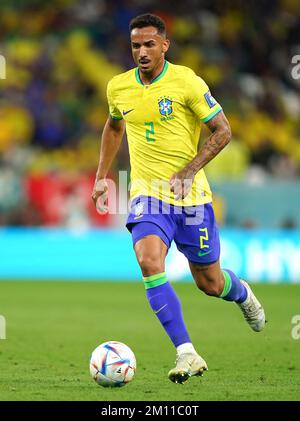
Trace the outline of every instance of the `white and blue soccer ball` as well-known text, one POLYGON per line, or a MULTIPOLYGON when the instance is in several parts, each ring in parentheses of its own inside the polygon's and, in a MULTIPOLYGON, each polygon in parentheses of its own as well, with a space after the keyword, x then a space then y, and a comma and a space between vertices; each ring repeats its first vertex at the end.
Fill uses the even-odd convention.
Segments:
POLYGON ((121 387, 125 385, 133 379, 136 369, 136 359, 134 354, 130 348, 123 343, 116 341, 108 341, 98 346, 93 352, 90 359, 90 373, 94 380, 100 385, 104 387, 121 387))

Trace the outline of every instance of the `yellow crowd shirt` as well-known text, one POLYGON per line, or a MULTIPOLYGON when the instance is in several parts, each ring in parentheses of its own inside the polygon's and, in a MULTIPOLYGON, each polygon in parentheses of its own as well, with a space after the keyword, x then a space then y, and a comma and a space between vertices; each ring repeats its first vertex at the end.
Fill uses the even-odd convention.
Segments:
POLYGON ((110 114, 113 119, 124 119, 126 124, 126 130, 129 147, 131 170, 131 185, 130 194, 132 199, 141 195, 155 197, 173 205, 184 206, 198 205, 211 202, 212 198, 211 191, 203 169, 196 174, 191 191, 184 200, 175 200, 174 195, 170 190, 169 180, 173 174, 180 171, 196 156, 201 127, 201 123, 207 122, 222 110, 221 106, 213 99, 206 83, 189 68, 165 61, 163 71, 148 85, 144 85, 139 76, 138 68, 130 70, 114 77, 108 84, 107 92, 110 114))

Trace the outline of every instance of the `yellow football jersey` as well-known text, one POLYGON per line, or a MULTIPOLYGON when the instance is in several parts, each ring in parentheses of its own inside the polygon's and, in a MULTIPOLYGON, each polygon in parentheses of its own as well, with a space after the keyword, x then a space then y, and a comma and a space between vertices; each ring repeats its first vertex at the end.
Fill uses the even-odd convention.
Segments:
POLYGON ((131 187, 130 194, 132 199, 140 195, 151 196, 175 205, 191 206, 211 202, 212 198, 211 191, 203 169, 197 173, 190 193, 182 200, 175 200, 174 195, 170 190, 169 180, 173 174, 180 171, 195 157, 200 136, 201 124, 208 121, 223 109, 213 98, 206 83, 189 68, 183 66, 175 65, 165 61, 163 71, 148 85, 143 85, 139 76, 138 68, 132 69, 113 78, 108 84, 107 92, 110 114, 113 119, 124 119, 126 123, 126 130, 129 147, 131 170, 131 187))

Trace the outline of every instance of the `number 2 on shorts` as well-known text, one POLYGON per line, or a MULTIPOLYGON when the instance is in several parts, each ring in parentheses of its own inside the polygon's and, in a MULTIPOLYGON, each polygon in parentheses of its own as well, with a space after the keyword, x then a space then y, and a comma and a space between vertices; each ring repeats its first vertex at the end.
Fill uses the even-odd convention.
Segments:
POLYGON ((200 249, 207 248, 209 248, 209 245, 205 244, 204 245, 204 241, 208 241, 208 231, 207 227, 203 228, 199 228, 199 231, 204 233, 200 235, 200 249))

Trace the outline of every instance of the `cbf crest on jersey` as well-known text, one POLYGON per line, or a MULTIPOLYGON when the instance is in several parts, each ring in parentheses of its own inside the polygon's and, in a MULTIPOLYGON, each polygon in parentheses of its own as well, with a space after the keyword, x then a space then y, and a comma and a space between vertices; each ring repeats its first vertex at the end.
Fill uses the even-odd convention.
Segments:
POLYGON ((159 112, 164 117, 160 119, 163 120, 161 121, 168 120, 175 118, 173 116, 169 116, 173 113, 173 108, 172 103, 173 105, 173 100, 169 97, 168 96, 164 96, 164 97, 159 98, 158 102, 159 112))

